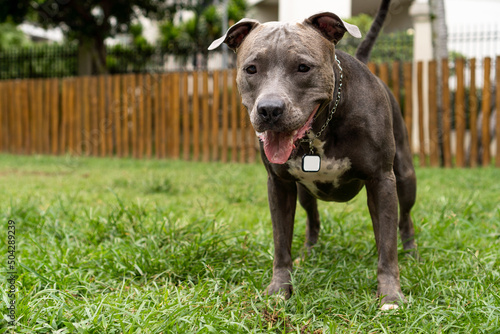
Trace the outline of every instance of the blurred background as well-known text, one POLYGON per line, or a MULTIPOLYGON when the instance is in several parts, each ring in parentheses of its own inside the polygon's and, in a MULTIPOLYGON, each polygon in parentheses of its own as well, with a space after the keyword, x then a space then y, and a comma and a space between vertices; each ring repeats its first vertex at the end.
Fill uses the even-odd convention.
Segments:
MULTIPOLYGON (((139 73, 149 71, 166 71, 225 68, 234 66, 234 56, 223 51, 208 54, 207 47, 212 40, 222 35, 227 27, 245 16, 263 21, 299 21, 317 12, 330 11, 359 26, 363 32, 367 31, 379 6, 380 0, 203 0, 168 0, 164 1, 144 0, 92 0, 82 1, 60 0, 22 0, 18 1, 0 0, 0 79, 21 78, 42 78, 109 73, 139 73)), ((500 11, 500 0, 394 0, 382 34, 372 55, 372 60, 379 62, 399 60, 406 61, 425 60, 439 53, 438 59, 448 55, 481 58, 487 56, 493 57, 500 52, 499 28, 497 16, 500 11), (422 21, 422 16, 430 28, 416 29, 416 25, 422 21), (414 38, 419 38, 424 41, 414 46, 414 38)), ((339 47, 351 53, 360 41, 347 37, 339 47)))
MULTIPOLYGON (((380 5, 379 0, 86 0, 0 0, 0 151, 15 153, 49 153, 54 154, 149 157, 153 156, 190 159, 255 161, 258 144, 239 98, 235 81, 235 54, 222 47, 212 52, 206 50, 211 42, 224 34, 228 27, 245 17, 262 21, 301 21, 315 13, 329 11, 358 26, 363 34, 367 32, 380 5)), ((371 54, 369 69, 390 86, 400 105, 409 131, 413 152, 419 156, 421 165, 444 166, 472 166, 491 163, 500 152, 496 137, 500 130, 496 108, 500 103, 500 26, 498 19, 500 0, 393 0, 382 31, 371 54)), ((361 40, 346 35, 336 47, 353 55, 361 40)))

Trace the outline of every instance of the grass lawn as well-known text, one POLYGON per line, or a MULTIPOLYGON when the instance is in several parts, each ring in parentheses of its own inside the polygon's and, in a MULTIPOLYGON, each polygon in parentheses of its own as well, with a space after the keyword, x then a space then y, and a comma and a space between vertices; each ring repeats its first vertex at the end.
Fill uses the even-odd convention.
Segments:
MULTIPOLYGON (((308 259, 293 271, 294 295, 286 301, 261 295, 271 278, 273 248, 271 223, 267 205, 266 176, 263 166, 150 160, 80 158, 0 155, 2 270, 6 277, 8 221, 15 220, 17 269, 16 328, 8 327, 8 284, 5 278, 0 280, 1 305, 0 333, 352 333, 500 333, 500 169, 418 169, 418 200, 413 212, 421 261, 406 256, 400 247, 401 286, 410 303, 398 310, 385 312, 379 310, 376 298, 376 249, 364 191, 354 200, 345 204, 321 202, 322 228, 319 242, 308 259)), ((293 252, 295 257, 301 255, 305 228, 305 212, 298 207, 293 252)))

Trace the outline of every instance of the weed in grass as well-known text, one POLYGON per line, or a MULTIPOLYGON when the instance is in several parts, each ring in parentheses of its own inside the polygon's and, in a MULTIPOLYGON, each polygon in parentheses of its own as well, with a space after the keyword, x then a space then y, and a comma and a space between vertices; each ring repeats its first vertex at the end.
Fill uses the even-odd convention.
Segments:
POLYGON ((168 178, 164 176, 158 176, 150 175, 144 182, 144 189, 145 193, 156 193, 171 194, 175 194, 177 190, 175 188, 172 181, 168 178))

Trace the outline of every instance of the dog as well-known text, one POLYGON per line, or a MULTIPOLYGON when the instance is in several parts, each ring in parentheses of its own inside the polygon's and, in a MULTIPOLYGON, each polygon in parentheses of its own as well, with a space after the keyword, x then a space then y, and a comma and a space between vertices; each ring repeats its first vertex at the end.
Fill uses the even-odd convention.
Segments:
POLYGON ((316 14, 299 23, 268 22, 263 24, 253 19, 243 19, 229 28, 226 34, 212 43, 208 49, 212 50, 224 43, 237 54, 237 83, 243 104, 248 111, 251 122, 260 140, 261 156, 268 174, 268 197, 273 229, 274 247, 273 275, 266 294, 281 294, 288 298, 292 292, 291 279, 292 263, 291 249, 297 198, 307 213, 305 246, 309 249, 317 242, 320 229, 320 220, 316 199, 339 202, 350 201, 365 186, 369 211, 372 221, 378 254, 377 278, 378 282, 377 295, 383 310, 397 308, 401 302, 406 301, 400 286, 397 244, 398 225, 405 250, 415 250, 414 229, 410 214, 416 198, 416 178, 406 130, 398 104, 387 86, 369 71, 365 64, 388 9, 389 1, 384 0, 366 39, 357 52, 357 59, 335 48, 346 32, 358 38, 362 37, 359 29, 329 12, 316 14))

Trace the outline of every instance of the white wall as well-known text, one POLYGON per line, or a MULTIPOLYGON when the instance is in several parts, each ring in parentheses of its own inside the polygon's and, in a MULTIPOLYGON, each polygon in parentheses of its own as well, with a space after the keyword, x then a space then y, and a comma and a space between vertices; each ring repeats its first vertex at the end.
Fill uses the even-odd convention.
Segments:
POLYGON ((332 12, 342 18, 351 17, 351 0, 283 0, 279 0, 279 21, 285 21, 294 22, 301 21, 310 16, 318 13, 327 11, 332 12))
POLYGON ((460 25, 491 24, 498 23, 500 14, 500 0, 445 0, 446 19, 448 26, 460 25))
POLYGON ((498 41, 486 40, 479 38, 479 34, 487 32, 491 33, 500 31, 500 0, 445 0, 446 20, 448 28, 448 33, 450 37, 456 32, 460 35, 467 34, 471 37, 467 44, 461 41, 455 42, 449 37, 448 48, 451 51, 456 51, 468 57, 482 58, 487 56, 494 57, 500 54, 500 44, 498 41))

